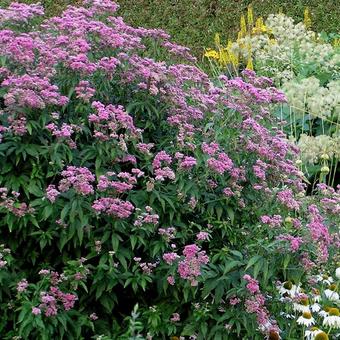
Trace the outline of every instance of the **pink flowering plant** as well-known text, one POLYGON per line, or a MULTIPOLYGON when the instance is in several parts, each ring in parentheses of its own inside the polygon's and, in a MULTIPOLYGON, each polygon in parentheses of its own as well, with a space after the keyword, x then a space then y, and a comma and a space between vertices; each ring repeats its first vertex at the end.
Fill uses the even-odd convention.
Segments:
POLYGON ((0 248, 0 280, 1 308, 5 316, 0 322, 0 333, 3 338, 60 338, 79 339, 97 337, 127 339, 133 337, 162 338, 181 335, 205 339, 226 338, 279 339, 289 332, 286 320, 279 315, 277 304, 267 295, 277 293, 276 280, 304 281, 307 275, 320 268, 330 271, 339 247, 339 190, 321 184, 315 193, 307 196, 303 175, 294 164, 299 152, 287 139, 270 113, 271 107, 286 100, 267 77, 258 77, 249 70, 233 80, 223 75, 213 80, 193 64, 194 60, 187 48, 172 43, 169 36, 161 30, 133 28, 116 15, 119 6, 110 0, 87 0, 82 7, 68 7, 60 16, 45 20, 34 18, 43 14, 42 6, 14 4, 0 12, 1 109, 0 114, 0 242, 8 245, 14 255, 14 261, 7 260, 8 254, 0 248))

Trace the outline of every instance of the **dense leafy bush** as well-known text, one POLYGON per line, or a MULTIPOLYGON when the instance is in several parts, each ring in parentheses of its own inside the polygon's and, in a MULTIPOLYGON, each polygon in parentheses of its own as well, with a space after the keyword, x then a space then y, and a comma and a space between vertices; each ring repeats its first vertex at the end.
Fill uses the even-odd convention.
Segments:
MULTIPOLYGON (((283 310, 278 288, 290 291, 293 286, 288 280, 295 280, 293 301, 299 306, 305 302, 310 291, 302 293, 296 283, 306 284, 307 275, 334 270, 339 242, 339 192, 321 185, 315 196, 306 197, 302 174, 294 164, 298 153, 276 126, 269 112, 270 107, 285 100, 283 94, 272 86, 272 81, 248 71, 231 81, 224 75, 211 82, 206 74, 190 64, 193 59, 186 48, 173 44, 163 31, 130 27, 114 14, 118 6, 109 0, 86 1, 86 8, 69 7, 62 15, 39 24, 35 16, 42 14, 41 6, 12 5, 1 13, 1 78, 0 211, 1 215, 0 252, 1 311, 0 332, 2 338, 83 339, 157 339, 180 335, 201 339, 268 338, 273 339, 302 336, 302 330, 279 313, 283 310), (165 61, 156 59, 166 54, 165 61)), ((321 307, 335 307, 340 302, 324 292, 321 307)), ((332 335, 335 327, 325 324, 332 335)), ((337 285, 328 288, 336 293, 337 285)))

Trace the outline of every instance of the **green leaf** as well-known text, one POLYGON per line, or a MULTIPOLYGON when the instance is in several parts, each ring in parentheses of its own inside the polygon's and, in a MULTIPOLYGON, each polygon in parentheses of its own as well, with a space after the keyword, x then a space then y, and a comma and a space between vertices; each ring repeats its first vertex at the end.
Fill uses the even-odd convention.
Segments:
POLYGON ((242 265, 242 262, 241 262, 237 260, 232 260, 234 261, 230 261, 224 268, 223 273, 224 275, 231 271, 234 268, 238 266, 242 265))
POLYGON ((253 266, 253 265, 261 259, 262 259, 262 256, 260 255, 256 255, 249 260, 247 265, 245 269, 246 270, 253 266))
POLYGON ((234 220, 235 216, 233 209, 231 207, 227 207, 226 209, 229 217, 232 224, 234 224, 234 220))

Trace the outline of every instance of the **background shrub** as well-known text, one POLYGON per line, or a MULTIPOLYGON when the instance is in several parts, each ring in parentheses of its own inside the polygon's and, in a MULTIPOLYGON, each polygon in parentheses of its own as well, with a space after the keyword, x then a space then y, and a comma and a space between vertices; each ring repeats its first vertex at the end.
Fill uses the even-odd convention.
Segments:
MULTIPOLYGON (((211 39, 217 31, 226 39, 235 37, 239 27, 240 17, 246 10, 249 4, 252 4, 256 15, 266 17, 281 10, 296 21, 302 21, 304 8, 309 5, 312 14, 313 28, 317 31, 338 32, 338 23, 340 15, 340 11, 335 0, 301 0, 297 1, 243 0, 188 0, 184 1, 170 0, 121 0, 117 1, 121 7, 119 14, 125 18, 127 22, 135 26, 165 29, 173 37, 175 41, 193 49, 194 54, 201 55, 203 49, 210 45, 211 39)), ((56 15, 69 4, 82 4, 81 0, 58 0, 54 1, 48 0, 40 1, 44 5, 48 16, 56 15)), ((10 3, 10 0, 0 0, 0 6, 4 6, 10 3)), ((34 3, 34 0, 26 0, 18 2, 34 3)))

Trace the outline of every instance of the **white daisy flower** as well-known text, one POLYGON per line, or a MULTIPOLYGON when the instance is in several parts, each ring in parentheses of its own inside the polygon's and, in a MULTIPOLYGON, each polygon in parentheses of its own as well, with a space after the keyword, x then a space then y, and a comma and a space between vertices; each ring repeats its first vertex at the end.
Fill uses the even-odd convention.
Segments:
POLYGON ((335 328, 340 328, 340 312, 338 308, 330 308, 328 313, 329 315, 325 317, 323 321, 323 325, 328 327, 335 328))
POLYGON ((308 298, 305 297, 300 299, 299 303, 295 302, 293 304, 293 310, 296 311, 304 313, 305 312, 310 312, 310 309, 309 302, 308 298))
POLYGON ((296 311, 304 313, 305 312, 310 312, 310 308, 309 305, 307 306, 302 305, 297 303, 293 303, 293 310, 296 311))
POLYGON ((329 340, 329 336, 323 331, 319 330, 320 331, 315 332, 315 334, 313 338, 311 339, 314 340, 329 340))
POLYGON ((321 301, 321 295, 313 295, 313 299, 316 303, 321 301))
POLYGON ((330 308, 329 307, 325 307, 325 309, 321 310, 319 313, 320 316, 324 318, 328 316, 329 314, 328 312, 330 308))
POLYGON ((322 275, 317 275, 316 278, 318 282, 324 283, 329 285, 333 283, 334 281, 332 277, 327 275, 328 274, 324 274, 322 275))
POLYGON ((301 316, 297 319, 297 323, 300 325, 303 325, 308 327, 312 326, 315 322, 315 320, 310 312, 304 312, 302 316, 301 316))
POLYGON ((319 302, 321 301, 321 297, 320 292, 318 289, 313 288, 312 291, 312 298, 314 302, 319 302))
POLYGON ((310 330, 306 330, 305 333, 306 340, 314 340, 315 337, 318 333, 323 332, 321 330, 316 327, 312 327, 310 330))
POLYGON ((331 285, 329 288, 324 291, 324 293, 328 300, 333 301, 338 301, 339 299, 339 294, 335 291, 336 287, 335 285, 331 285))
POLYGON ((335 276, 338 277, 336 278, 340 280, 340 267, 338 267, 335 272, 335 276))
POLYGON ((312 312, 319 312, 321 310, 321 306, 317 303, 315 303, 310 306, 312 312))
POLYGON ((282 295, 286 295, 286 294, 291 297, 295 297, 300 291, 300 287, 294 284, 290 281, 285 281, 279 288, 279 293, 282 295))

